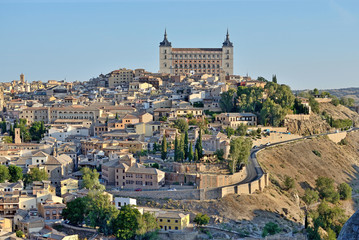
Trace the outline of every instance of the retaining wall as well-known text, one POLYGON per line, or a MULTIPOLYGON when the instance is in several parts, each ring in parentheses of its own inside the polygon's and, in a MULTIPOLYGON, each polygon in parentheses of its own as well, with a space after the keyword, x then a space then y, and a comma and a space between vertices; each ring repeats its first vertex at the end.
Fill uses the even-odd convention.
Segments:
POLYGON ((330 134, 327 135, 329 139, 336 143, 338 143, 347 136, 347 132, 345 131, 342 132, 330 134))

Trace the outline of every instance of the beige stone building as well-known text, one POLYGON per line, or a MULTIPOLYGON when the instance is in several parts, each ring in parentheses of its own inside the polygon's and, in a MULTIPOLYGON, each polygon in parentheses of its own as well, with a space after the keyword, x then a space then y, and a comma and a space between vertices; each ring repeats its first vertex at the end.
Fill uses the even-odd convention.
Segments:
POLYGON ((47 200, 46 202, 38 204, 38 210, 40 215, 46 220, 51 220, 62 219, 62 213, 63 209, 67 206, 65 204, 58 202, 54 202, 50 200, 47 200))
POLYGON ((122 159, 110 161, 102 165, 102 177, 108 185, 113 185, 126 189, 157 189, 161 187, 165 182, 165 174, 163 171, 153 168, 146 168, 143 164, 136 163, 136 159, 129 155, 126 155, 121 158, 122 159))
POLYGON ((210 74, 218 76, 222 73, 226 75, 233 75, 233 43, 229 39, 229 35, 227 30, 226 40, 223 43, 222 48, 172 48, 172 44, 168 41, 166 32, 165 30, 164 38, 159 47, 159 56, 160 72, 175 75, 194 74, 198 73, 203 74, 210 74))
POLYGON ((221 124, 225 126, 228 126, 235 129, 242 124, 248 125, 251 126, 256 126, 257 124, 257 117, 255 114, 251 113, 221 113, 216 116, 216 122, 221 124))
POLYGON ((27 120, 27 124, 29 125, 35 122, 39 121, 43 121, 44 123, 48 123, 49 121, 49 108, 45 107, 28 107, 30 108, 26 108, 21 111, 19 117, 27 120))
POLYGON ((123 69, 116 70, 111 72, 109 79, 109 88, 114 88, 122 84, 127 84, 133 81, 135 75, 134 71, 130 69, 122 68, 123 69))

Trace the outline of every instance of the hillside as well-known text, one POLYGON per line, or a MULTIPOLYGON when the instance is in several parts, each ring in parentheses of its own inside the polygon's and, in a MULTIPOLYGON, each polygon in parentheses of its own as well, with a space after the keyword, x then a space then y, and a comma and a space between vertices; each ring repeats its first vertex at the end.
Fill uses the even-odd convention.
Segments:
MULTIPOLYGON (((359 131, 349 133, 346 138, 348 145, 340 145, 333 142, 325 136, 311 139, 302 140, 283 145, 270 147, 258 153, 258 160, 265 170, 270 173, 270 177, 272 184, 262 192, 258 192, 251 195, 229 195, 221 199, 204 201, 188 200, 178 201, 170 200, 163 202, 151 202, 154 206, 171 209, 177 208, 196 213, 205 213, 220 222, 224 221, 228 225, 233 229, 240 231, 247 231, 252 234, 258 234, 260 230, 267 222, 272 221, 276 222, 288 232, 300 228, 304 220, 303 203, 300 198, 304 194, 305 188, 314 187, 316 178, 320 176, 325 176, 333 178, 336 184, 347 182, 352 186, 355 192, 359 191, 359 131), (286 175, 295 179, 295 189, 292 191, 283 190, 283 182, 286 175), (321 158, 313 153, 314 150, 320 152, 321 158)), ((349 200, 342 203, 342 207, 346 209, 346 213, 351 216, 358 207, 355 201, 349 200)))
POLYGON ((358 105, 359 103, 359 88, 344 88, 342 89, 332 89, 324 90, 322 91, 326 91, 333 95, 338 97, 339 98, 343 97, 352 98, 354 99, 356 104, 358 105))
POLYGON ((359 124, 359 114, 353 111, 346 107, 341 105, 335 106, 333 104, 329 103, 322 103, 318 105, 321 113, 324 111, 334 118, 335 119, 349 119, 353 120, 356 124, 359 124))

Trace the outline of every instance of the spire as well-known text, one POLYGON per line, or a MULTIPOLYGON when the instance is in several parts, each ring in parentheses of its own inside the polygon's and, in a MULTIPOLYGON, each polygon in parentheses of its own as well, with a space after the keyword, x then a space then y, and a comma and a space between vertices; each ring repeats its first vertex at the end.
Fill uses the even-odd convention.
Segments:
POLYGON ((233 47, 233 43, 230 41, 229 36, 229 32, 227 27, 227 32, 225 41, 223 43, 223 47, 233 47))
POLYGON ((160 47, 171 47, 171 42, 168 41, 167 36, 166 28, 165 27, 164 38, 162 42, 160 42, 160 47))

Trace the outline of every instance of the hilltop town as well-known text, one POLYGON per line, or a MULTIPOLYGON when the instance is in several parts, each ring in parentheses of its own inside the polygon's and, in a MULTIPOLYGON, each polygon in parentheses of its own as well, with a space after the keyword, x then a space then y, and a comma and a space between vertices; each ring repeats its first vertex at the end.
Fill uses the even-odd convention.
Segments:
MULTIPOLYGON (((354 178, 357 161, 357 126, 359 122, 358 108, 352 99, 343 97, 339 99, 326 91, 313 90, 295 94, 274 75, 269 78, 233 75, 233 46, 228 33, 221 48, 172 48, 166 32, 160 46, 160 72, 154 73, 141 69, 120 68, 86 81, 69 82, 62 80, 28 81, 22 72, 19 79, 0 83, 1 134, 0 155, 0 239, 148 239, 228 239, 246 238, 257 239, 277 234, 280 239, 307 239, 307 218, 316 219, 315 215, 306 215, 309 210, 325 201, 350 205, 352 188, 356 189, 356 181, 348 185, 348 178, 340 173, 335 163, 341 158, 341 148, 345 148, 347 159, 340 162, 354 178), (318 168, 326 164, 339 172, 331 176, 329 170, 324 173, 298 166, 298 159, 309 165, 315 160, 318 168), (321 192, 320 178, 331 186, 341 186, 336 196, 321 192), (329 150, 333 152, 330 164, 323 160, 329 150)), ((330 235, 334 229, 311 225, 312 234, 330 235)), ((353 213, 354 208, 347 208, 347 214, 353 213)), ((343 222, 341 224, 334 234, 338 235, 343 222)))

